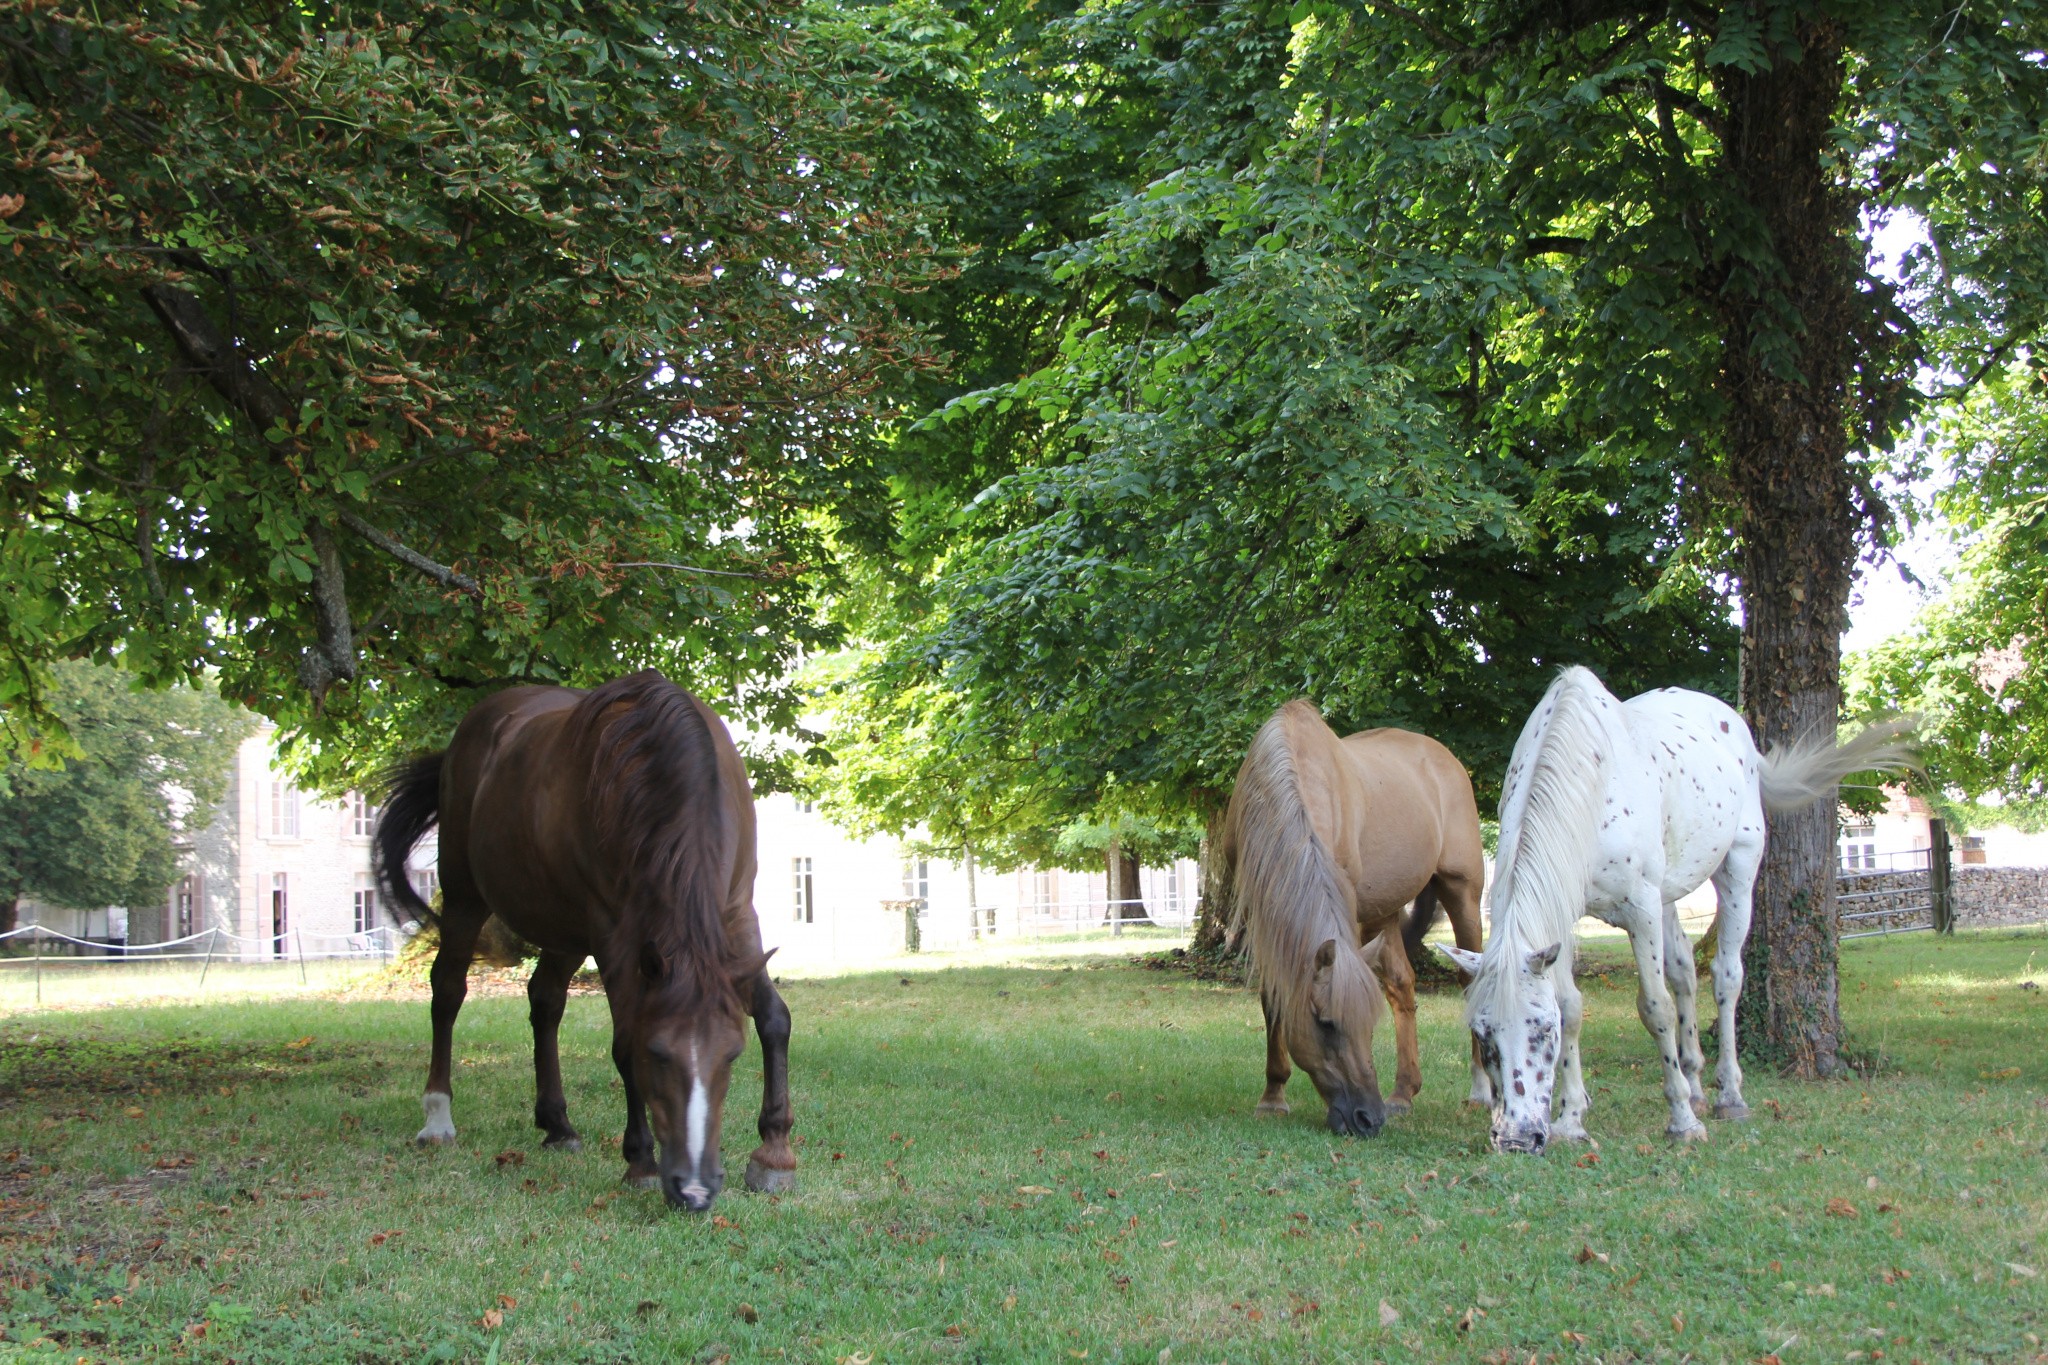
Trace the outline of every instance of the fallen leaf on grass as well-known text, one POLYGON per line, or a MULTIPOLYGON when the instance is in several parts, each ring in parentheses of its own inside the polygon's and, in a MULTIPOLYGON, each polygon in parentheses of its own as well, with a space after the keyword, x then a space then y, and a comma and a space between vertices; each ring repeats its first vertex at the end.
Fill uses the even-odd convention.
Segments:
POLYGON ((386 1230, 371 1235, 368 1241, 368 1245, 373 1248, 382 1245, 387 1241, 404 1235, 402 1231, 396 1230, 386 1230))
POLYGON ((1685 1324, 1682 1313, 1674 1313, 1671 1317, 1671 1321, 1674 1332, 1683 1333, 1685 1324))
POLYGON ((517 1300, 513 1296, 501 1294, 497 1296, 498 1304, 503 1310, 510 1311, 516 1308, 517 1300))
POLYGON ((307 1035, 285 1044, 286 1049, 301 1050, 309 1046, 315 1041, 314 1036, 307 1035))
POLYGON ((1828 1215, 1852 1219, 1859 1217, 1858 1212, 1854 1205, 1844 1198, 1836 1197, 1827 1200, 1825 1211, 1828 1215))
POLYGON ((524 1152, 513 1149, 509 1149, 498 1154, 494 1159, 496 1164, 499 1168, 523 1166, 526 1158, 524 1152))
POLYGON ((2033 1267, 2022 1263, 2012 1262, 2003 1262, 2005 1268, 2025 1278, 2034 1278, 2038 1277, 2038 1271, 2033 1267))
POLYGON ((1577 1158, 1573 1165, 1580 1168, 1590 1168, 1596 1166, 1601 1159, 1597 1152, 1588 1151, 1577 1158))
POLYGON ((1561 1340, 1575 1346, 1584 1346, 1589 1339, 1585 1333, 1569 1330, 1565 1330, 1560 1333, 1561 1340))
POLYGON ((1387 1300, 1383 1299, 1379 1302, 1378 1311, 1380 1325, 1384 1328, 1391 1328, 1400 1321, 1401 1315, 1387 1300))
POLYGON ((479 1319, 479 1324, 486 1330, 495 1331, 503 1326, 504 1315, 500 1309, 486 1309, 479 1319))
POLYGON ((127 1118, 138 1119, 145 1117, 145 1111, 138 1107, 131 1106, 124 1109, 123 1113, 127 1118))
POLYGON ((740 1319, 750 1325, 758 1323, 759 1319, 758 1311, 749 1303, 743 1302, 736 1306, 735 1313, 740 1319))
POLYGON ((946 1327, 944 1331, 944 1335, 956 1338, 961 1337, 963 1333, 961 1325, 957 1324, 953 1324, 946 1327))
POLYGON ((1980 1072, 1980 1079, 1993 1080, 2007 1080, 2017 1078, 2021 1073, 2021 1068, 2017 1066, 2012 1066, 1993 1071, 1980 1072))
POLYGON ((1456 1324, 1456 1330, 1462 1333, 1469 1333, 1476 1319, 1487 1316, 1484 1310, 1475 1306, 1468 1307, 1456 1324))
POLYGON ((1607 1254, 1594 1251, 1590 1246, 1582 1244, 1581 1248, 1574 1258, 1577 1263, 1584 1264, 1596 1261, 1603 1265, 1610 1264, 1610 1259, 1607 1254))
POLYGON ((1022 1194, 1038 1196, 1049 1195, 1054 1192, 1048 1187, 1037 1185, 1023 1185, 1016 1188, 1022 1194))

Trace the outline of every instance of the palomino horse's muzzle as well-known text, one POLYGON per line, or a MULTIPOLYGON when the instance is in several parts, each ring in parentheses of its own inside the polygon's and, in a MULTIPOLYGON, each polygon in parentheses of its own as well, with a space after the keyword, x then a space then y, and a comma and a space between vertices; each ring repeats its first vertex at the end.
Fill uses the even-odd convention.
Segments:
POLYGON ((1383 1104, 1377 1097, 1364 1095, 1340 1095, 1329 1103, 1327 1114, 1328 1127, 1336 1134, 1363 1137, 1374 1137, 1385 1124, 1385 1112, 1383 1104))

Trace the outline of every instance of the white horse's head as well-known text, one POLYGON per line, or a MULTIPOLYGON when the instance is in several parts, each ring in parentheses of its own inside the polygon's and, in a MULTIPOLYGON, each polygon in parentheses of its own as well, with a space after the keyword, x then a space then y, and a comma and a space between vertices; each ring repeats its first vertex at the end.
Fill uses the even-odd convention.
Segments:
POLYGON ((1540 1154, 1547 1144, 1557 1061, 1561 1046, 1561 1012, 1551 973, 1559 958, 1560 943, 1537 951, 1523 951, 1510 942, 1498 941, 1484 955, 1446 946, 1440 950, 1472 978, 1466 990, 1466 1019, 1476 1041, 1479 1060, 1491 1083, 1493 1098, 1491 1138, 1496 1151, 1540 1154))

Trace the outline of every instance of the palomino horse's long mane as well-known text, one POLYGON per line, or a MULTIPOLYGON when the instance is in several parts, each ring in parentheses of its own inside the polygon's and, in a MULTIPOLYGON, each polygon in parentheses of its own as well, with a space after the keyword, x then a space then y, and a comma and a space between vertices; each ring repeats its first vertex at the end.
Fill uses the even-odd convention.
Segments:
POLYGON ((735 1003, 734 988, 729 978, 722 902, 733 865, 732 831, 721 784, 716 743, 701 710, 689 694, 651 669, 598 686, 576 704, 565 730, 592 759, 586 794, 602 846, 616 868, 622 900, 613 952, 630 964, 651 947, 667 969, 660 984, 650 988, 674 1006, 735 1003))
POLYGON ((1490 899, 1491 924, 1482 964, 1467 996, 1467 1016, 1472 1018, 1489 993, 1503 997, 1517 981, 1516 958, 1561 942, 1571 935, 1584 910, 1585 892, 1597 836, 1607 747, 1597 707, 1607 690, 1587 668, 1564 668, 1547 691, 1518 743, 1501 804, 1501 835, 1490 899))
MULTIPOLYGON (((1239 776, 1230 809, 1231 841, 1236 853, 1234 909, 1230 933, 1233 940, 1249 928, 1253 974, 1277 1017, 1296 1024, 1308 1006, 1317 949, 1329 939, 1356 946, 1358 929, 1353 908, 1340 883, 1335 862, 1312 826, 1302 798, 1300 768, 1287 734, 1290 716, 1328 732, 1319 712, 1307 701, 1295 700, 1274 713, 1256 735, 1239 776)), ((1387 1002, 1377 976, 1353 953, 1338 954, 1336 971, 1361 973, 1376 1019, 1387 1012, 1387 1002)))

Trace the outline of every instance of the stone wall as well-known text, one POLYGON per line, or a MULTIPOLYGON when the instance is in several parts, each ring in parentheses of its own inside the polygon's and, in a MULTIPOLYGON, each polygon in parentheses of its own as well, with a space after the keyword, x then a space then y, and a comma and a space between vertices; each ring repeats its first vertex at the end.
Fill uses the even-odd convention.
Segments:
POLYGON ((1961 927, 2012 926, 2048 923, 2048 868, 1997 867, 1966 864, 1955 868, 1954 886, 1957 924, 1961 927))

